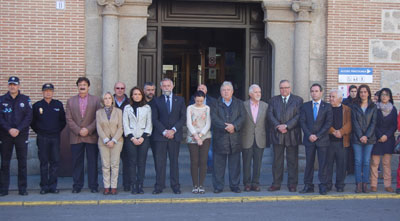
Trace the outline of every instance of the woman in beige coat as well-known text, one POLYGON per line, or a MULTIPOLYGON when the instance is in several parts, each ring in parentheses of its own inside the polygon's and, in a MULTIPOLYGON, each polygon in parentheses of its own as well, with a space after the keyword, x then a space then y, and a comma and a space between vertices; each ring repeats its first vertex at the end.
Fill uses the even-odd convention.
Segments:
POLYGON ((112 194, 113 195, 117 194, 117 185, 119 169, 120 157, 120 153, 122 149, 123 143, 123 136, 122 111, 115 107, 115 103, 114 98, 110 92, 106 92, 103 96, 102 102, 104 108, 97 110, 96 115, 96 120, 97 132, 99 136, 98 143, 99 148, 101 157, 102 165, 103 178, 104 188, 104 195, 112 194))

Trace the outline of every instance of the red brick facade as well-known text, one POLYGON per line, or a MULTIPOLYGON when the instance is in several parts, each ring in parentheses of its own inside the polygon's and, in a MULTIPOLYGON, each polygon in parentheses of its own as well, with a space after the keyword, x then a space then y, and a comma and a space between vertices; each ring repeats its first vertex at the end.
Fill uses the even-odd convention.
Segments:
MULTIPOLYGON (((369 0, 328 0, 327 7, 327 68, 326 85, 328 90, 334 88, 338 88, 338 67, 368 67, 373 68, 373 83, 369 84, 373 94, 381 88, 381 72, 384 70, 400 70, 400 64, 378 63, 369 63, 369 45, 370 39, 391 40, 400 40, 400 34, 386 33, 382 33, 382 10, 400 10, 400 4, 394 3, 373 2, 369 0)), ((398 93, 393 99, 400 100, 400 96, 398 93)))
POLYGON ((41 85, 47 82, 52 82, 56 87, 55 98, 61 100, 65 103, 68 97, 76 93, 75 82, 78 76, 85 76, 85 1, 81 0, 71 0, 65 1, 66 5, 65 10, 56 10, 56 1, 23 0, 25 1, 13 0, 2 1, 0 5, 0 57, 0 93, 3 94, 7 91, 7 80, 9 76, 15 75, 21 78, 21 89, 22 93, 29 95, 34 102, 42 98, 41 91, 41 85))

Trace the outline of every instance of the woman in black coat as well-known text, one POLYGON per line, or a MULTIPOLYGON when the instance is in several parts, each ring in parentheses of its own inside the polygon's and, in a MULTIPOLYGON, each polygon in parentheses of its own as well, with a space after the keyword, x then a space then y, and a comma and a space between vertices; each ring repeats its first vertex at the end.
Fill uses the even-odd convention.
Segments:
POLYGON ((377 141, 374 145, 372 152, 371 169, 371 191, 376 193, 377 189, 378 173, 378 169, 381 157, 382 157, 383 170, 384 174, 384 183, 385 191, 390 192, 394 191, 391 185, 391 157, 393 153, 395 143, 395 139, 394 134, 397 128, 397 111, 393 104, 392 91, 388 88, 383 88, 380 92, 378 99, 377 106, 378 110, 377 117, 377 123, 375 129, 375 133, 377 141))

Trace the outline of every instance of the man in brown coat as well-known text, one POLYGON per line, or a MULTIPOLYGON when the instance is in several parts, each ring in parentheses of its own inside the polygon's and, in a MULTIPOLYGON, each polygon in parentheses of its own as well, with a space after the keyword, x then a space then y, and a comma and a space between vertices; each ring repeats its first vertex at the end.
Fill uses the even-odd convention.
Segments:
POLYGON ((79 77, 76 83, 78 88, 79 94, 68 99, 66 109, 66 114, 67 124, 70 130, 70 140, 73 165, 73 193, 79 193, 83 187, 84 181, 84 155, 86 150, 88 178, 88 185, 92 193, 98 193, 98 172, 97 168, 98 154, 98 148, 97 144, 98 138, 96 131, 96 111, 101 107, 99 98, 88 93, 90 85, 89 79, 85 77, 79 77))
POLYGON ((329 96, 330 102, 332 106, 333 120, 332 126, 329 128, 330 148, 328 148, 327 159, 327 191, 331 191, 332 187, 333 165, 336 160, 336 181, 335 185, 337 192, 343 192, 345 186, 344 182, 346 174, 346 148, 349 148, 350 144, 350 135, 352 127, 351 122, 351 109, 347 106, 342 104, 342 95, 336 90, 332 90, 329 96))

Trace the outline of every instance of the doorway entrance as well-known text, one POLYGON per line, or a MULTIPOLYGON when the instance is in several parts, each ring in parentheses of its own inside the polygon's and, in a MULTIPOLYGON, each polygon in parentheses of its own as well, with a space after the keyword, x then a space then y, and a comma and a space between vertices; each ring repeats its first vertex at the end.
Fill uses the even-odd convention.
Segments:
MULTIPOLYGON (((260 85, 262 89, 262 100, 266 101, 271 97, 272 77, 272 46, 265 38, 265 25, 263 21, 264 13, 259 3, 254 3, 231 1, 198 1, 154 0, 148 9, 147 34, 139 43, 137 79, 139 87, 149 81, 158 83, 165 77, 171 78, 175 84, 174 93, 183 96, 187 103, 200 82, 206 84, 210 95, 219 98, 219 89, 222 81, 231 81, 234 87, 234 96, 244 100, 248 98, 248 87, 255 83, 260 85)), ((162 94, 158 86, 157 95, 162 94)))
POLYGON ((163 29, 163 49, 162 78, 168 77, 174 81, 175 86, 174 93, 184 97, 187 103, 192 95, 197 89, 197 85, 204 84, 208 87, 208 94, 213 97, 219 97, 219 90, 220 86, 223 81, 231 81, 234 86, 235 96, 240 99, 244 99, 244 94, 240 92, 244 91, 245 79, 245 67, 244 63, 245 37, 245 33, 244 29, 195 28, 175 27, 167 27, 163 29))

